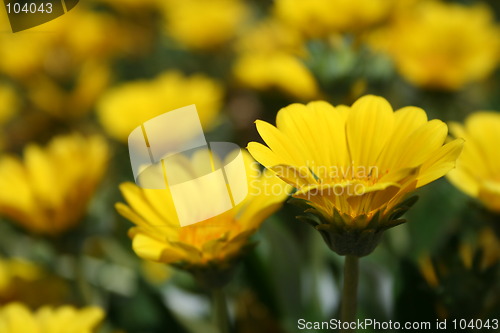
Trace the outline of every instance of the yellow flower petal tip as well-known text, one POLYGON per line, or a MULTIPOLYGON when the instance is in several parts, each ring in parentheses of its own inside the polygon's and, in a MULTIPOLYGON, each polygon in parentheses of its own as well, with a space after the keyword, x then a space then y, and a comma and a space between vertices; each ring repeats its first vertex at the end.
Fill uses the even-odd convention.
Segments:
POLYGON ((475 112, 467 118, 464 124, 454 123, 450 125, 452 136, 456 138, 462 138, 466 142, 463 152, 457 161, 456 168, 450 172, 447 176, 451 183, 465 193, 481 202, 487 209, 496 214, 500 214, 500 152, 497 145, 500 141, 500 113, 496 112, 475 112))
POLYGON ((424 111, 415 107, 406 107, 394 112, 389 102, 382 97, 367 95, 355 102, 352 107, 342 106, 335 107, 323 101, 306 104, 293 104, 280 110, 277 116, 276 127, 264 122, 257 122, 257 129, 267 146, 252 142, 248 145, 248 149, 255 159, 297 190, 293 197, 309 207, 302 219, 307 219, 321 232, 329 246, 340 254, 366 255, 375 248, 384 230, 403 222, 400 218, 416 201, 408 198, 414 190, 443 176, 453 168, 463 146, 462 139, 445 144, 448 131, 446 123, 436 120, 429 121, 424 111))
POLYGON ((4 306, 0 307, 0 326, 2 329, 2 333, 14 333, 27 332, 34 333, 57 332, 70 332, 87 333, 96 332, 98 326, 104 317, 104 312, 101 308, 95 307, 89 307, 78 309, 71 306, 62 306, 57 308, 45 306, 33 312, 26 306, 20 303, 11 303, 4 306))

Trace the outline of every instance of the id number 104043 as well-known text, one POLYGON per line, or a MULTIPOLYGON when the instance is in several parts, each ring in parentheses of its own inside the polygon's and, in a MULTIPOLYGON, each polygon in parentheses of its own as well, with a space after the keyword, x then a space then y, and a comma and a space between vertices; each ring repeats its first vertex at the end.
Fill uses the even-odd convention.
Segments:
POLYGON ((34 2, 21 4, 17 2, 12 3, 7 3, 6 6, 8 14, 26 14, 45 13, 49 14, 53 12, 53 7, 52 3, 36 3, 34 2))

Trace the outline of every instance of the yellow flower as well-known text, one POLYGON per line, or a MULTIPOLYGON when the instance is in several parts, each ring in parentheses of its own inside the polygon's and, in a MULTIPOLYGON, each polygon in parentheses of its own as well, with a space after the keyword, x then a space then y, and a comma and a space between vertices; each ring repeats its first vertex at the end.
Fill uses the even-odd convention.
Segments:
POLYGON ((185 0, 181 1, 166 1, 165 4, 166 29, 169 35, 184 46, 194 49, 208 49, 216 47, 229 41, 233 38, 247 15, 247 9, 243 1, 237 0, 214 0, 210 1, 200 0, 185 0))
POLYGON ((258 90, 268 90, 272 88, 276 88, 293 97, 303 100, 309 100, 318 95, 318 89, 316 81, 314 77, 307 67, 297 58, 293 55, 277 51, 275 52, 252 52, 244 53, 239 57, 234 66, 233 72, 238 81, 245 86, 258 90))
MULTIPOLYGON (((0 36, 0 59, 3 59, 0 63, 0 72, 16 79, 27 79, 42 68, 43 62, 52 38, 50 34, 44 35, 40 34, 40 38, 32 38, 33 35, 26 33, 2 33, 0 36)), ((7 31, 11 29, 9 27, 1 31, 7 31)))
POLYGON ((321 37, 332 33, 341 32, 357 32, 380 22, 388 16, 393 2, 386 0, 360 0, 356 1, 346 0, 310 0, 306 1, 298 0, 277 0, 275 3, 275 15, 295 29, 310 37, 321 37))
POLYGON ((88 203, 103 175, 107 165, 108 155, 107 145, 101 137, 97 136, 85 138, 77 134, 63 136, 53 139, 45 149, 33 143, 24 149, 24 162, 13 156, 5 156, 0 159, 0 178, 2 182, 2 191, 0 191, 0 214, 8 217, 32 232, 54 235, 64 232, 78 224, 85 212, 88 203))
POLYGON ((397 69, 406 80, 417 86, 434 89, 457 90, 469 83, 482 80, 489 76, 499 64, 500 44, 500 28, 494 23, 493 14, 486 6, 477 6, 469 7, 458 4, 447 4, 438 2, 426 1, 402 14, 383 39, 383 43, 387 43, 387 50, 394 60, 397 69))
POLYGON ((403 222, 399 217, 414 203, 411 199, 404 201, 406 197, 416 189, 442 177, 453 168, 462 148, 463 140, 456 140, 443 146, 447 133, 447 125, 438 120, 428 121, 425 111, 416 107, 406 107, 394 112, 391 106, 384 98, 369 95, 359 99, 351 107, 343 106, 334 107, 323 101, 312 102, 306 105, 293 104, 279 111, 275 127, 263 121, 257 121, 257 129, 268 147, 252 141, 247 147, 255 159, 297 189, 293 196, 306 202, 311 207, 306 214, 323 236, 330 247, 340 254, 351 254, 362 256, 370 253, 376 246, 384 230, 403 222))
POLYGON ((84 333, 96 332, 95 330, 104 317, 104 312, 99 307, 88 307, 80 309, 76 309, 71 306, 64 306, 57 308, 46 306, 39 309, 35 312, 30 311, 26 306, 20 303, 12 303, 0 308, 0 331, 3 333, 50 333, 61 332, 84 333))
POLYGON ((80 6, 77 10, 73 10, 67 13, 64 19, 51 21, 44 29, 48 29, 58 36, 55 47, 61 45, 70 53, 71 59, 81 62, 93 58, 101 58, 116 54, 123 49, 124 42, 127 37, 122 35, 122 26, 120 26, 118 20, 111 15, 104 12, 98 12, 87 9, 83 10, 80 6))
POLYGON ((448 174, 448 179, 459 189, 470 196, 478 199, 490 210, 496 213, 500 213, 500 152, 497 145, 500 141, 500 114, 495 112, 478 112, 469 116, 463 125, 454 122, 450 126, 451 133, 456 137, 464 138, 466 142, 463 153, 457 162, 457 168, 448 174))
POLYGON ((192 104, 196 104, 202 125, 207 131, 213 124, 221 108, 223 93, 223 87, 217 82, 202 75, 194 75, 187 77, 176 71, 169 71, 152 80, 143 80, 126 83, 112 89, 104 95, 98 104, 97 109, 100 122, 109 134, 114 138, 124 143, 133 129, 150 119, 169 111, 192 104))
MULTIPOLYGON (((133 240, 133 249, 139 257, 153 261, 176 265, 194 272, 198 270, 215 268, 224 270, 230 268, 232 263, 240 257, 242 253, 249 245, 249 238, 266 218, 279 208, 288 195, 289 187, 276 177, 267 172, 261 173, 255 162, 245 153, 246 168, 249 190, 246 198, 232 209, 224 213, 198 223, 183 227, 179 225, 170 190, 146 189, 140 188, 132 183, 124 183, 119 187, 128 204, 118 203, 116 207, 119 213, 136 225, 129 233, 133 240)), ((199 150, 193 157, 187 172, 197 177, 205 173, 201 170, 196 170, 201 166, 196 162, 204 152, 199 150)), ((210 188, 209 192, 213 193, 216 186, 210 188)), ((208 190, 201 187, 200 191, 208 190)))

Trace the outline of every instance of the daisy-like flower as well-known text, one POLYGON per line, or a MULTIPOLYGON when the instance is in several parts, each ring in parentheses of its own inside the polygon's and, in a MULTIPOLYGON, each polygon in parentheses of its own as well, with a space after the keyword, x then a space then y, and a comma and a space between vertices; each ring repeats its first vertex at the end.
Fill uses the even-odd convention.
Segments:
POLYGON ((463 140, 456 140, 444 145, 448 132, 446 124, 438 120, 428 120, 425 111, 416 107, 406 107, 394 112, 391 106, 384 98, 369 95, 359 99, 351 107, 343 106, 334 107, 323 101, 312 102, 306 105, 293 104, 279 111, 275 126, 262 121, 255 122, 259 132, 268 147, 252 141, 247 147, 254 158, 296 189, 293 196, 309 206, 305 216, 322 235, 330 248, 341 255, 363 256, 371 253, 378 243, 383 232, 387 229, 404 222, 400 217, 415 202, 413 198, 407 199, 413 191, 443 176, 454 167, 457 158, 462 150, 463 140))
MULTIPOLYGON (((133 248, 137 255, 143 259, 170 264, 189 271, 201 282, 210 287, 221 286, 229 281, 220 276, 230 277, 231 270, 238 258, 252 245, 249 241, 250 236, 255 233, 262 222, 280 207, 290 192, 290 187, 268 171, 260 172, 258 166, 248 154, 244 154, 248 186, 248 194, 244 200, 229 211, 195 224, 181 227, 171 193, 169 189, 143 189, 132 183, 124 183, 119 187, 128 204, 118 203, 116 207, 119 213, 136 225, 128 232, 133 241, 133 248)), ((201 163, 196 163, 202 151, 193 156, 187 172, 197 178, 204 174, 204 170, 196 169, 201 163)), ((209 191, 215 197, 221 196, 215 184, 206 188, 199 188, 198 191, 203 192, 209 191)), ((196 190, 185 195, 196 196, 196 190)))
POLYGON ((461 89, 469 83, 479 82, 490 76, 498 66, 500 62, 499 52, 500 48, 500 27, 496 24, 492 10, 483 4, 472 6, 465 6, 457 3, 437 1, 421 1, 399 13, 394 24, 388 28, 387 35, 383 33, 373 45, 386 50, 393 59, 397 69, 405 79, 416 86, 429 89, 448 90, 452 91, 461 89))
POLYGON ((101 179, 107 166, 108 156, 108 147, 103 138, 99 136, 93 136, 86 138, 78 134, 56 137, 44 148, 34 144, 28 145, 24 151, 24 162, 14 156, 5 156, 0 159, 0 177, 2 189, 0 193, 0 214, 5 216, 18 223, 32 232, 49 235, 58 235, 77 225, 85 213, 88 203, 101 179))
POLYGON ((30 311, 26 306, 20 303, 12 303, 0 308, 0 331, 3 333, 43 333, 64 332, 83 333, 95 332, 97 327, 104 317, 104 312, 99 307, 88 307, 80 309, 76 309, 71 306, 63 306, 58 308, 54 308, 46 306, 39 309, 35 312, 30 311))
POLYGON ((457 161, 457 168, 451 171, 448 175, 448 179, 459 189, 470 196, 479 199, 487 209, 495 213, 500 213, 500 152, 498 149, 498 142, 500 142, 500 114, 496 112, 478 112, 469 116, 466 120, 464 125, 457 123, 450 124, 450 130, 454 137, 465 138, 466 143, 463 153, 457 161))

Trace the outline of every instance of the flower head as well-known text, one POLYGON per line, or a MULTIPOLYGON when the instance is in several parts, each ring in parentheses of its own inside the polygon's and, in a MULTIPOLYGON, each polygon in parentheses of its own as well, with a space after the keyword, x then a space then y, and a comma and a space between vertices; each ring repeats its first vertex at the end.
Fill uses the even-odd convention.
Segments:
POLYGON ((462 148, 462 139, 443 145, 447 136, 447 125, 438 120, 428 121, 425 111, 416 107, 406 107, 394 112, 389 103, 383 98, 369 95, 361 98, 350 107, 344 106, 335 107, 323 101, 312 102, 306 105, 293 104, 279 111, 275 127, 263 121, 256 121, 258 132, 269 147, 253 142, 248 145, 248 149, 255 159, 297 189, 293 196, 304 201, 311 207, 307 212, 307 216, 322 234, 330 247, 340 254, 366 255, 374 249, 383 231, 404 221, 399 219, 414 201, 404 201, 412 191, 441 177, 453 168, 462 148))
POLYGON ((314 76, 301 60, 291 54, 278 51, 270 52, 246 52, 242 53, 236 62, 233 69, 234 74, 240 83, 252 89, 261 90, 277 89, 291 96, 304 100, 309 100, 318 95, 318 87, 314 76))
POLYGON ((203 127, 207 130, 213 124, 220 110, 223 96, 223 87, 217 82, 202 75, 185 76, 175 70, 164 73, 152 80, 143 80, 126 83, 112 89, 103 96, 97 106, 99 119, 106 130, 113 138, 125 142, 131 131, 146 121, 168 111, 173 110, 191 104, 196 104, 203 127))
POLYGON ((468 83, 479 81, 489 76, 499 64, 500 38, 499 27, 495 25, 492 13, 486 6, 469 7, 452 3, 448 4, 435 1, 424 1, 401 15, 397 21, 389 30, 389 34, 383 38, 383 43, 387 43, 388 53, 393 57, 396 67, 403 77, 413 84, 425 88, 449 90, 458 90, 468 83))
POLYGON ((451 123, 450 128, 451 132, 455 137, 464 138, 466 142, 463 153, 457 161, 457 168, 448 174, 448 179, 459 189, 470 196, 478 199, 490 210, 496 213, 500 213, 500 153, 498 149, 498 144, 500 141, 500 114, 495 112, 477 112, 468 117, 464 125, 457 123, 451 123))
POLYGON ((214 48, 231 40, 236 34, 241 23, 246 17, 248 10, 243 2, 239 0, 214 0, 209 2, 202 0, 185 0, 183 1, 166 1, 164 7, 164 11, 167 23, 167 31, 170 36, 183 45, 192 49, 209 49, 214 48))
MULTIPOLYGON (((131 183, 124 183, 119 187, 128 204, 118 203, 116 207, 119 213, 136 225, 129 233, 133 240, 133 248, 137 255, 144 259, 175 265, 195 273, 202 271, 213 270, 217 271, 229 269, 234 261, 240 257, 249 244, 249 238, 266 218, 278 209, 289 194, 289 187, 279 179, 268 172, 261 173, 256 164, 249 155, 245 154, 246 167, 248 186, 248 195, 242 202, 229 211, 195 224, 182 227, 180 226, 170 190, 150 189, 141 188, 131 183)), ((196 177, 205 173, 201 170, 197 170, 199 157, 204 151, 199 151, 193 157, 187 172, 196 177)), ((217 190, 218 186, 207 186, 207 188, 200 188, 199 191, 210 191, 214 197, 221 195, 217 190)), ((196 196, 196 190, 185 195, 196 196)))
POLYGON ((104 316, 102 309, 95 307, 88 307, 80 309, 76 309, 71 306, 64 306, 56 308, 46 306, 39 309, 35 312, 30 311, 26 306, 20 303, 12 303, 0 308, 0 331, 4 333, 44 333, 63 332, 86 333, 94 332, 98 325, 102 320, 104 316))
POLYGON ((5 156, 0 159, 0 179, 2 179, 2 191, 0 191, 0 214, 8 217, 32 232, 51 235, 59 234, 77 225, 84 214, 90 199, 101 179, 107 166, 108 154, 108 147, 102 138, 98 136, 93 136, 86 138, 78 134, 56 137, 45 148, 32 144, 25 148, 23 161, 13 156, 5 156))

